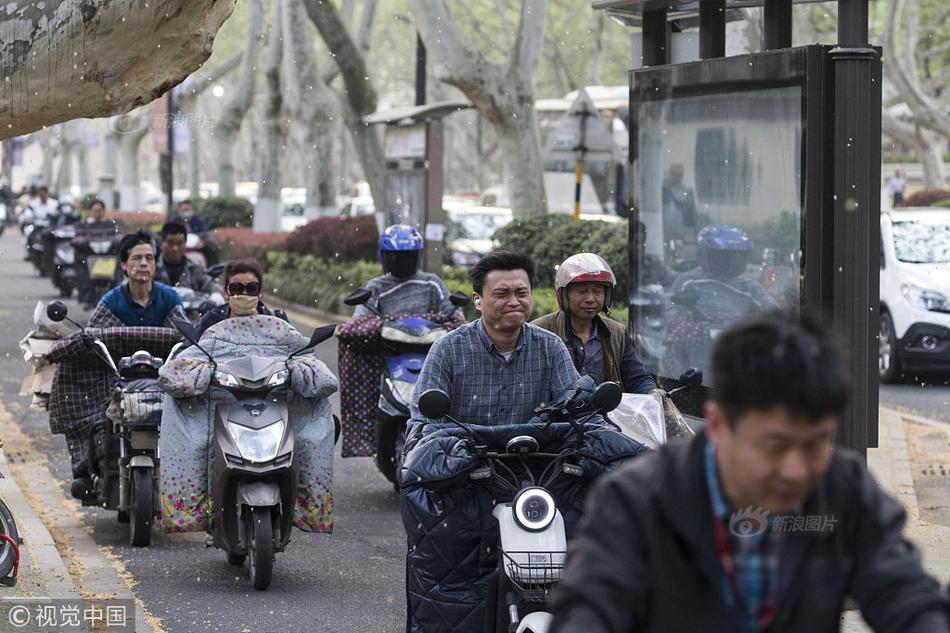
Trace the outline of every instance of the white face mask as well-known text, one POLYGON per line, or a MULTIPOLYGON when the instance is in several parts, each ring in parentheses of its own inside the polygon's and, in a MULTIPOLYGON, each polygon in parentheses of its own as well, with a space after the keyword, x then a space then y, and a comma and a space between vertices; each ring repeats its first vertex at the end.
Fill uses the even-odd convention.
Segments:
POLYGON ((256 314, 259 297, 246 295, 232 295, 228 297, 228 302, 232 316, 247 316, 256 314))

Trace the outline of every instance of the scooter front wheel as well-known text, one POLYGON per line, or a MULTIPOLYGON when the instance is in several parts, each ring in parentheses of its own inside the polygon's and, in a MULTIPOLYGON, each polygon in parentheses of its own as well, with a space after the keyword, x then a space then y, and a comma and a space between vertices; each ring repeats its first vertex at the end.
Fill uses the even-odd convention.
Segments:
POLYGON ((131 497, 129 517, 130 521, 130 542, 132 546, 145 547, 150 545, 153 516, 153 469, 149 467, 136 467, 131 470, 131 497))
POLYGON ((246 507, 244 515, 247 522, 248 556, 250 580, 254 588, 258 590, 266 590, 271 583, 273 572, 274 549, 271 510, 268 506, 263 508, 258 507, 249 512, 246 507))

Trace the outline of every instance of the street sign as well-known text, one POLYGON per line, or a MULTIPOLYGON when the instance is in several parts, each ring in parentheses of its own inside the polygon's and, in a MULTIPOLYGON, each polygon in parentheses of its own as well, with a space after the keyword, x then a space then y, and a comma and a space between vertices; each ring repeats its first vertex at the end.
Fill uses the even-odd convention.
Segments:
POLYGON ((611 132, 585 90, 581 89, 570 108, 562 117, 558 127, 548 138, 542 153, 543 161, 573 161, 578 159, 579 153, 583 153, 583 160, 610 161, 615 158, 615 146, 611 132))

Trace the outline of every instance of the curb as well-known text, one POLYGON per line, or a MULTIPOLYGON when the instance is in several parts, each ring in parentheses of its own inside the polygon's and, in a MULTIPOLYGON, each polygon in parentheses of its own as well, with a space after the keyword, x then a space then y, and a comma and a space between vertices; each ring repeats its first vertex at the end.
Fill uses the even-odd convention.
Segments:
POLYGON ((0 472, 4 476, 0 481, 0 496, 13 514, 23 543, 22 547, 27 548, 42 576, 43 585, 52 598, 77 600, 81 598, 48 529, 44 523, 36 514, 11 473, 4 450, 0 445, 0 472))

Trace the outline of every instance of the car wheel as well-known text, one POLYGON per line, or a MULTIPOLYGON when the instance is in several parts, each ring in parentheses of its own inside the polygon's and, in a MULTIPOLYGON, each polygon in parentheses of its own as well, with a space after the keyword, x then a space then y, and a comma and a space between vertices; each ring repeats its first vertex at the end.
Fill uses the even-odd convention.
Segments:
POLYGON ((879 371, 880 381, 884 383, 894 383, 899 381, 902 374, 897 341, 893 321, 888 312, 882 310, 880 319, 879 334, 879 371))

